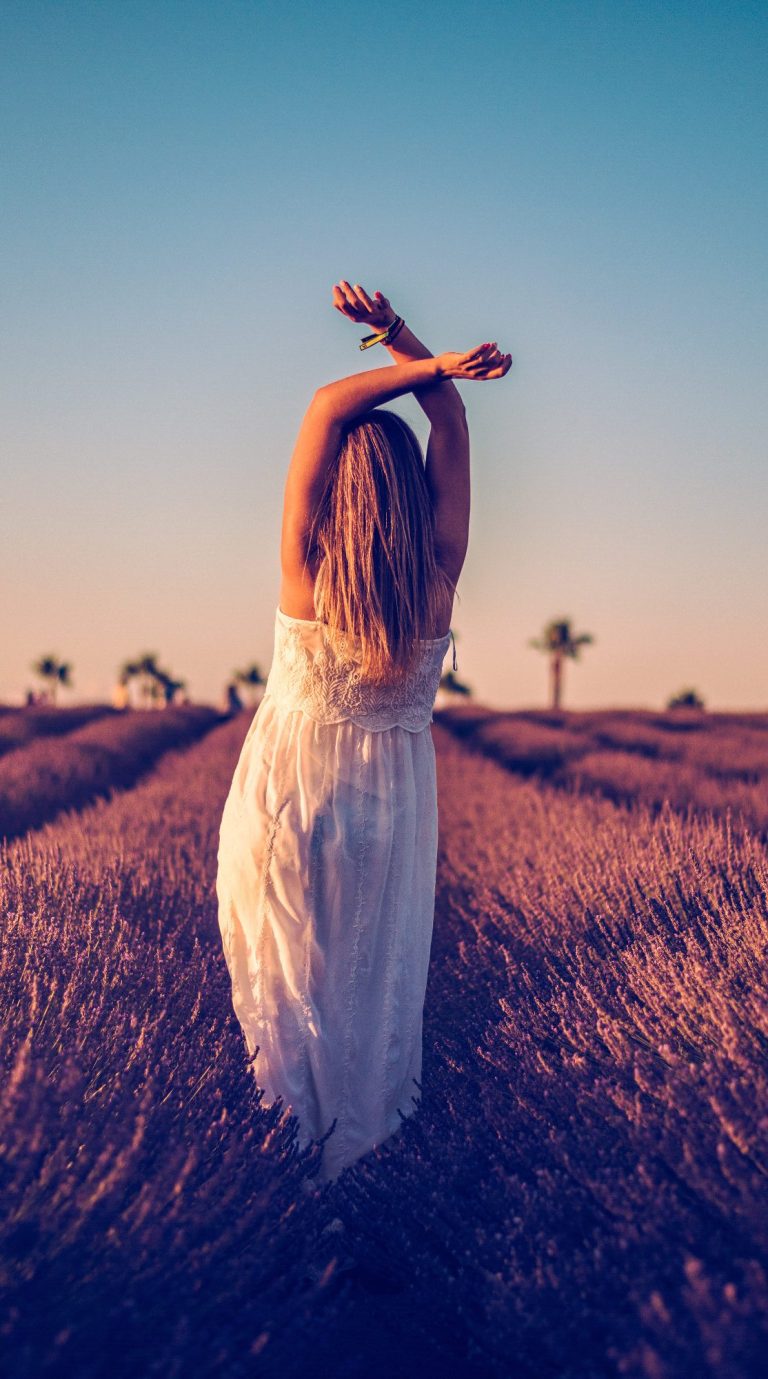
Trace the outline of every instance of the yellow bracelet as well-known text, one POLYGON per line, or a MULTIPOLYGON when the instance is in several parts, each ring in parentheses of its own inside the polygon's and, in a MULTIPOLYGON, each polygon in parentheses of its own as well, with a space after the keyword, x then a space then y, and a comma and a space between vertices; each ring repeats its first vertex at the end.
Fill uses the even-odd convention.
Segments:
POLYGON ((394 319, 383 332, 377 332, 363 338, 359 346, 359 350, 365 350, 378 343, 388 344, 392 332, 399 333, 399 329, 404 323, 402 318, 396 315, 394 319))

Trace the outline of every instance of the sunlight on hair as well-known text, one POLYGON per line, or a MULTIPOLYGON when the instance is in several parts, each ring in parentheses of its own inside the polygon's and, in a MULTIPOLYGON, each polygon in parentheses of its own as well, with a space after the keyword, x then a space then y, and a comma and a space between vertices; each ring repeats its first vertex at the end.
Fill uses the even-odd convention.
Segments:
POLYGON ((312 554, 317 564, 315 603, 318 617, 328 624, 330 633, 343 632, 360 640, 362 675, 373 681, 393 680, 407 674, 416 662, 420 640, 434 638, 452 605, 455 586, 436 560, 433 510, 421 447, 411 427, 395 413, 379 408, 366 412, 348 428, 317 511, 311 539, 312 554))

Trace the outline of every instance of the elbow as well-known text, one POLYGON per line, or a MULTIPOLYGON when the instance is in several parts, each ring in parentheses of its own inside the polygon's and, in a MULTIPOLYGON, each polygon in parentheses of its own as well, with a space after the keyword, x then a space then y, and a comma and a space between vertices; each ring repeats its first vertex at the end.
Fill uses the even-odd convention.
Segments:
POLYGON ((310 405, 310 411, 317 416, 323 418, 329 423, 339 422, 340 417, 339 400, 334 391, 334 386, 331 384, 318 387, 313 395, 310 405))
POLYGON ((311 418, 314 425, 329 433, 336 433, 341 431, 343 423, 343 414, 340 407, 340 400, 332 384, 319 387, 313 395, 306 415, 311 418))
POLYGON ((329 385, 318 387, 311 398, 307 414, 314 417, 317 422, 323 422, 329 426, 335 419, 332 390, 329 385))

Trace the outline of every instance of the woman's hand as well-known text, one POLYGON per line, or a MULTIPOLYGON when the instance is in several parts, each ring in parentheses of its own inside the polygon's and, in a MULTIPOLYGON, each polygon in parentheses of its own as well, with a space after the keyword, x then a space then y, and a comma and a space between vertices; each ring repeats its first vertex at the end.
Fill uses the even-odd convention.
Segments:
POLYGON ((512 354, 503 354, 499 351, 495 342, 487 342, 463 354, 455 352, 446 352, 436 357, 438 378, 485 380, 500 378, 506 375, 512 364, 512 354))
POLYGON ((349 319, 360 324, 369 325, 374 332, 384 331, 395 319, 396 314, 389 302, 381 293, 376 292, 372 299, 360 284, 351 285, 344 279, 333 287, 333 306, 349 319))

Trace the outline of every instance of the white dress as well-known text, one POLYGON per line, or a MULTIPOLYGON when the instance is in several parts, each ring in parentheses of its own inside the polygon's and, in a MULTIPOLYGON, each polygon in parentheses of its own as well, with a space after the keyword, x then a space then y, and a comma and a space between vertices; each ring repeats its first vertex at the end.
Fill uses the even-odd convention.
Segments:
POLYGON ((429 723, 451 633, 422 643, 416 667, 399 690, 362 680, 352 637, 331 646, 324 623, 290 617, 276 609, 274 655, 264 694, 244 741, 221 818, 216 885, 220 931, 232 985, 233 1004, 248 1048, 265 1106, 280 1097, 298 1118, 298 1147, 334 1128, 324 1146, 320 1177, 327 1180, 396 1131, 418 1103, 422 1058, 422 1019, 433 926, 437 845, 436 757, 429 723))

